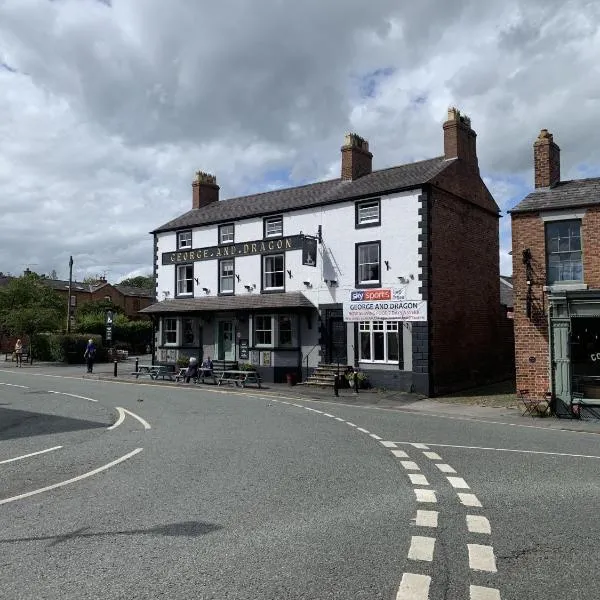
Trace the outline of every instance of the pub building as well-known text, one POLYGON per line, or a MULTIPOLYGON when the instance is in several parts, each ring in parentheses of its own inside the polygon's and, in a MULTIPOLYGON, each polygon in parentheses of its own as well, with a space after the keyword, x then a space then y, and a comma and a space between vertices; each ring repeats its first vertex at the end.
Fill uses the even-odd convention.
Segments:
POLYGON ((352 365, 367 373, 372 386, 431 394, 476 384, 480 379, 494 377, 505 366, 498 356, 500 326, 498 208, 479 175, 474 132, 467 117, 450 108, 444 127, 443 156, 374 171, 368 142, 355 134, 348 134, 341 149, 341 177, 308 185, 220 201, 216 176, 199 171, 192 185, 192 209, 154 230, 154 270, 156 303, 142 311, 154 317, 157 332, 153 360, 159 364, 174 364, 178 358, 192 356, 255 366, 265 382, 283 382, 290 373, 301 381, 320 364, 352 365))
POLYGON ((540 398, 550 394, 555 412, 560 416, 570 415, 574 398, 577 412, 581 400, 585 414, 599 415, 596 405, 600 404, 600 177, 561 181, 560 149, 550 132, 543 128, 533 145, 535 189, 511 210, 516 371, 517 389, 528 390, 528 394, 540 398))

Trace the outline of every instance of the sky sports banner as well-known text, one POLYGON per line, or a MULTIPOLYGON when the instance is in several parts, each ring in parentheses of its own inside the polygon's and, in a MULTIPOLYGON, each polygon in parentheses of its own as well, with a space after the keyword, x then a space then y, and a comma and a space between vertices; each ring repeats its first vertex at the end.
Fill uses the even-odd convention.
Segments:
POLYGON ((427 302, 422 300, 406 300, 404 289, 390 288, 380 288, 374 289, 354 290, 350 292, 350 300, 343 303, 343 315, 344 321, 349 322, 383 320, 414 321, 427 321, 427 302))

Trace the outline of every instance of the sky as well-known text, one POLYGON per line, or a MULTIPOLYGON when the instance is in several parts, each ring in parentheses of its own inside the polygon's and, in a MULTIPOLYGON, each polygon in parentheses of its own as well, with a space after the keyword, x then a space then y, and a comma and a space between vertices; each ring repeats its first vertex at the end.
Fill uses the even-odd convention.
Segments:
POLYGON ((75 279, 104 273, 111 282, 152 271, 152 237, 148 232, 192 208, 191 182, 197 169, 216 174, 222 199, 340 176, 340 146, 350 130, 369 140, 374 170, 443 154, 442 124, 451 105, 472 117, 482 176, 500 207, 501 274, 511 274, 509 210, 533 188, 533 144, 541 128, 548 128, 561 148, 562 179, 600 176, 600 2, 580 0, 506 0, 500 3, 477 0, 302 0, 168 0, 0 0, 0 272, 19 274, 26 268, 67 278, 69 257, 73 255, 75 279))

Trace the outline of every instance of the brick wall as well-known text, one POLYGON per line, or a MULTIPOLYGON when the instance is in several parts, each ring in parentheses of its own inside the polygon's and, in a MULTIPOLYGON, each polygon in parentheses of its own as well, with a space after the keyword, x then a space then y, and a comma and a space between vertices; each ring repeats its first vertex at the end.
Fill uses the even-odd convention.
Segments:
POLYGON ((582 224, 583 261, 585 282, 591 288, 600 289, 600 206, 587 208, 582 224))

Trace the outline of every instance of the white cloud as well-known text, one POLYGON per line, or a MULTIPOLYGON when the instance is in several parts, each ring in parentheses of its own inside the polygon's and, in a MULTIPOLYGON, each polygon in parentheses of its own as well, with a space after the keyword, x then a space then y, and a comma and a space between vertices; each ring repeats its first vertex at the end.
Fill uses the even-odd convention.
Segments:
MULTIPOLYGON (((600 7, 584 1, 530 0, 495 3, 464 1, 403 3, 391 0, 368 4, 360 0, 307 0, 301 3, 278 0, 191 3, 183 0, 114 0, 111 6, 97 0, 6 0, 0 3, 0 218, 0 270, 18 272, 29 264, 46 273, 55 267, 64 277, 70 253, 80 274, 108 271, 110 280, 151 270, 152 246, 149 230, 190 208, 192 175, 197 168, 216 173, 224 197, 284 184, 282 172, 294 183, 339 174, 339 150, 345 131, 356 130, 370 141, 376 169, 443 153, 441 124, 450 103, 468 112, 478 133, 479 166, 504 212, 531 187, 532 144, 541 127, 550 128, 562 149, 564 178, 600 173, 594 136, 600 95, 600 7)), ((501 219, 502 271, 508 270, 509 216, 501 219)))

